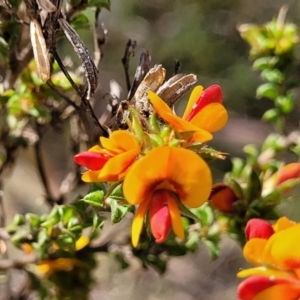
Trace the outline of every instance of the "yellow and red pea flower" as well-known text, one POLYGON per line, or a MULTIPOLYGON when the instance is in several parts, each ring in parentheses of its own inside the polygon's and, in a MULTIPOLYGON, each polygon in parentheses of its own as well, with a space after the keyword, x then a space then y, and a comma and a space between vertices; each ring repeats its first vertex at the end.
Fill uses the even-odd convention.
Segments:
POLYGON ((112 133, 109 138, 100 137, 100 143, 102 147, 97 145, 89 149, 88 151, 77 154, 74 158, 76 163, 90 169, 82 174, 82 180, 86 182, 101 182, 118 181, 124 176, 128 169, 135 161, 141 150, 139 143, 135 136, 130 132, 123 130, 117 130, 112 133))
POLYGON ((132 224, 132 243, 135 247, 138 245, 145 218, 149 210, 151 229, 156 241, 160 243, 165 241, 172 227, 176 236, 181 239, 184 238, 184 231, 180 215, 180 211, 178 206, 176 200, 189 207, 198 207, 204 203, 207 199, 211 190, 212 183, 211 172, 205 161, 192 151, 187 149, 162 146, 151 150, 143 157, 136 162, 130 169, 126 175, 123 184, 123 192, 126 199, 131 205, 139 205, 132 224))
POLYGON ((300 223, 296 223, 282 216, 274 225, 266 224, 265 221, 261 222, 256 219, 248 226, 248 235, 250 238, 244 248, 244 255, 247 260, 257 266, 256 268, 242 270, 238 274, 239 278, 249 277, 238 286, 238 295, 240 300, 263 300, 267 299, 274 300, 291 300, 300 299, 300 246, 299 242, 300 230, 300 223), (274 232, 272 235, 272 229, 274 232))
POLYGON ((203 91, 203 86, 196 86, 193 90, 191 94, 182 118, 175 115, 170 107, 157 95, 153 91, 148 91, 148 98, 157 114, 172 127, 179 132, 195 132, 190 140, 193 142, 197 142, 204 143, 212 139, 211 133, 218 131, 226 125, 228 119, 228 115, 226 110, 222 104, 222 95, 221 88, 217 85, 212 85, 203 91))

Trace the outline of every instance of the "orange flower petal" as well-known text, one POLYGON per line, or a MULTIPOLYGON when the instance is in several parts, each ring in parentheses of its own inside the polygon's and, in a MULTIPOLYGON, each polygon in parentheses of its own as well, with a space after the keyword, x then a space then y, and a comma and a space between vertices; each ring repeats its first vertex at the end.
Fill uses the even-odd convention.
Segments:
POLYGON ((132 245, 135 247, 137 247, 142 229, 145 216, 147 212, 149 205, 149 199, 147 199, 141 203, 138 208, 135 214, 132 224, 132 245))
POLYGON ((276 284, 262 291, 256 295, 253 299, 254 300, 268 300, 266 299, 275 300, 296 300, 300 298, 300 283, 299 285, 285 284, 276 284))
POLYGON ((273 264, 279 268, 288 269, 300 268, 300 245, 299 241, 300 233, 300 223, 295 225, 284 230, 278 232, 272 236, 270 238, 267 243, 263 253, 263 258, 264 262, 268 263, 273 264))
POLYGON ((198 101, 200 97, 203 92, 203 87, 199 85, 195 87, 194 87, 189 98, 185 111, 183 115, 182 119, 186 120, 187 117, 191 111, 196 102, 198 101))
POLYGON ((267 240, 265 239, 257 238, 253 238, 247 242, 244 247, 243 252, 245 259, 255 265, 261 265, 263 261, 262 257, 263 253, 263 251, 267 243, 267 240))
POLYGON ((115 181, 120 179, 124 174, 124 173, 136 159, 139 153, 139 150, 134 149, 117 155, 108 160, 108 161, 100 171, 99 170, 98 176, 98 180, 105 181, 115 181))
POLYGON ((181 148, 174 148, 163 146, 151 150, 147 155, 136 162, 128 172, 124 179, 123 188, 124 196, 130 204, 137 204, 143 201, 162 183, 169 183, 169 190, 176 193, 183 204, 192 207, 198 207, 206 201, 210 193, 212 182, 211 173, 209 168, 202 158, 193 152, 189 150, 181 148))
POLYGON ((171 109, 157 94, 150 90, 148 92, 148 96, 149 100, 157 114, 164 119, 164 116, 167 114, 173 114, 172 110, 171 109))
POLYGON ((87 171, 83 173, 81 178, 83 182, 99 182, 102 181, 98 179, 98 177, 99 171, 87 171))
POLYGON ((290 163, 281 168, 278 172, 278 177, 276 185, 278 185, 277 186, 286 181, 290 179, 295 179, 300 177, 300 163, 290 163))
POLYGON ((175 234, 178 238, 183 239, 184 237, 184 229, 183 227, 179 209, 176 203, 176 202, 168 192, 167 200, 171 218, 172 226, 173 230, 175 234))
POLYGON ((226 110, 222 104, 218 103, 210 103, 204 107, 194 116, 190 122, 190 123, 195 125, 209 132, 215 132, 219 130, 225 126, 228 120, 228 114, 226 110))
POLYGON ((189 141, 192 143, 194 142, 205 143, 213 138, 213 136, 209 133, 206 131, 199 132, 201 131, 197 132, 195 132, 192 136, 191 140, 189 141))
POLYGON ((100 138, 100 142, 103 148, 104 148, 114 155, 133 149, 139 150, 140 148, 139 144, 137 140, 134 135, 127 131, 123 130, 117 130, 112 133, 109 138, 101 137, 100 138))
POLYGON ((212 135, 208 132, 199 127, 192 124, 173 114, 173 113, 169 106, 158 96, 153 92, 152 91, 148 91, 148 96, 150 101, 154 108, 154 109, 159 116, 166 122, 180 132, 193 131, 197 132, 197 140, 192 139, 194 140, 192 141, 198 141, 203 143, 208 141, 212 139, 212 135))
POLYGON ((273 226, 274 231, 277 232, 281 231, 287 228, 295 225, 296 223, 290 220, 286 217, 282 217, 277 220, 277 221, 273 226))

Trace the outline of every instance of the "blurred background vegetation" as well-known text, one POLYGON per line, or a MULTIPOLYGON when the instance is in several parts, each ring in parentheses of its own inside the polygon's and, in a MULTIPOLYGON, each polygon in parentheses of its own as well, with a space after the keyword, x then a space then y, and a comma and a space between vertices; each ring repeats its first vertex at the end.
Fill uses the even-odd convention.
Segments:
MULTIPOLYGON (((232 156, 241 156, 243 146, 250 143, 259 145, 273 128, 269 125, 262 123, 260 119, 265 109, 272 106, 272 102, 266 99, 255 100, 255 90, 262 80, 257 72, 253 72, 249 58, 249 47, 241 38, 237 30, 239 24, 250 23, 263 24, 276 17, 281 6, 285 3, 289 8, 287 19, 299 26, 300 22, 300 1, 285 1, 231 0, 227 1, 215 0, 208 1, 186 0, 123 1, 119 0, 111 0, 111 11, 103 10, 99 16, 108 31, 108 37, 104 50, 104 55, 99 68, 99 88, 95 95, 96 105, 100 111, 103 104, 103 94, 110 89, 110 81, 115 80, 121 87, 121 99, 126 99, 127 93, 123 68, 121 62, 128 38, 137 41, 136 55, 130 61, 130 72, 133 77, 142 50, 147 49, 151 54, 153 64, 162 64, 167 70, 167 76, 172 76, 175 61, 180 60, 182 73, 195 73, 198 77, 198 83, 206 87, 212 84, 219 84, 222 88, 226 107, 229 111, 230 117, 227 127, 215 135, 212 145, 232 156)), ((235 293, 238 282, 235 275, 239 268, 245 265, 240 247, 227 238, 222 242, 221 257, 212 263, 206 250, 202 248, 194 254, 172 259, 166 275, 162 277, 153 270, 142 270, 138 262, 129 269, 122 271, 117 263, 107 255, 98 254, 99 267, 95 272, 96 284, 90 299, 116 300, 121 299, 153 299, 184 299, 188 300, 205 299, 236 299, 235 293)), ((18 159, 16 166, 5 178, 4 203, 8 223, 15 213, 35 212, 39 213, 49 211, 43 199, 43 189, 38 177, 31 147, 23 150, 18 159)), ((68 172, 72 158, 68 157, 65 127, 59 132, 47 131, 43 141, 43 156, 51 191, 55 194, 62 180, 68 172)), ((215 173, 214 181, 219 181, 230 167, 230 158, 223 162, 218 161, 213 164, 215 173)), ((115 237, 129 225, 124 222, 107 228, 107 238, 115 237)), ((93 34, 88 28, 78 32, 92 53, 93 45, 93 34)), ((66 41, 61 40, 58 48, 61 58, 74 52, 66 41)), ((300 97, 297 97, 295 113, 289 121, 291 128, 298 125, 300 97)), ((18 289, 24 279, 21 272, 10 276, 15 276, 11 290, 18 289)), ((3 283, 0 298, 5 300, 5 283, 3 283)), ((84 185, 76 194, 87 192, 84 185)), ((93 12, 87 11, 88 18, 93 19, 93 12)), ((299 82, 300 71, 294 77, 299 82)), ((285 157, 288 162, 294 157, 285 157)), ((71 60, 77 60, 74 54, 71 60)))

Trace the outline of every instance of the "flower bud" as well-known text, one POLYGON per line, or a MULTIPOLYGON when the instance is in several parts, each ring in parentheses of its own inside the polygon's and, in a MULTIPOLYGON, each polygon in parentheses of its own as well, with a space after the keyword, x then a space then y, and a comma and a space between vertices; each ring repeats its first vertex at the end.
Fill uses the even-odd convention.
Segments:
POLYGON ((232 189, 228 186, 222 183, 216 183, 212 188, 211 194, 210 194, 209 198, 209 202, 212 207, 226 213, 232 212, 233 210, 233 206, 234 202, 238 200, 238 198, 232 189))
POLYGON ((245 233, 247 240, 249 240, 253 238, 258 238, 267 239, 274 234, 274 230, 270 223, 262 219, 252 218, 254 219, 249 220, 247 224, 245 229, 245 233))

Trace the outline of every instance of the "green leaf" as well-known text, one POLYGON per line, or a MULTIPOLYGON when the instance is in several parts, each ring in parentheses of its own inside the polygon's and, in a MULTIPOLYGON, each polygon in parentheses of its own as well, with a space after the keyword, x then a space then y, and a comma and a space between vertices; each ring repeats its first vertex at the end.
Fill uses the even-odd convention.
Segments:
POLYGON ((245 198, 248 200, 252 201, 260 197, 262 189, 262 185, 258 175, 253 169, 248 180, 247 187, 247 189, 245 193, 245 198))
POLYGON ((104 193, 102 190, 95 191, 88 194, 82 199, 82 201, 93 206, 98 207, 103 207, 104 193))
POLYGON ((253 68, 259 70, 263 70, 275 66, 279 59, 276 57, 263 57, 256 59, 253 63, 253 68))
POLYGON ((190 209, 190 213, 191 211, 196 217, 197 215, 198 220, 200 220, 201 225, 204 226, 208 226, 213 223, 214 217, 213 211, 212 208, 209 206, 208 201, 201 206, 197 208, 194 208, 190 209))
POLYGON ((293 95, 288 95, 290 96, 279 96, 275 99, 275 103, 278 108, 285 114, 286 114, 292 111, 294 107, 294 100, 292 96, 293 95))
POLYGON ((110 198, 117 201, 124 202, 125 202, 125 197, 124 199, 122 188, 122 184, 118 184, 113 190, 109 196, 109 198, 110 198))
POLYGON ((266 111, 262 117, 262 120, 269 122, 274 122, 278 119, 280 115, 279 111, 275 108, 271 109, 270 109, 266 111))
POLYGON ((105 219, 101 216, 100 216, 95 212, 93 216, 93 227, 94 229, 98 229, 103 223, 105 219))
POLYGON ((164 145, 164 139, 159 136, 160 135, 154 134, 149 134, 149 136, 151 143, 154 147, 158 147, 164 145))
POLYGON ((120 222, 126 214, 128 212, 133 210, 132 206, 126 205, 127 206, 119 205, 117 200, 111 199, 110 203, 111 209, 111 221, 113 224, 116 223, 120 222))
POLYGON ((18 226, 24 225, 25 224, 25 220, 24 216, 20 214, 16 214, 13 219, 13 220, 6 228, 6 229, 8 233, 12 233, 16 231, 18 226))
POLYGON ((277 96, 278 98, 279 93, 276 85, 272 83, 266 83, 259 86, 256 91, 256 97, 259 98, 265 97, 274 100, 277 96))
POLYGON ((206 245, 210 252, 212 259, 214 259, 218 258, 218 257, 220 253, 220 249, 218 243, 215 242, 210 240, 205 240, 203 241, 205 245, 206 245))
POLYGON ((41 221, 39 217, 39 216, 36 215, 32 213, 27 213, 25 216, 27 221, 29 222, 30 226, 34 229, 38 229, 40 225, 41 221))
POLYGON ((71 24, 74 29, 81 29, 85 27, 85 28, 89 27, 89 21, 88 17, 84 14, 83 13, 79 13, 74 16, 71 21, 71 24))
POLYGON ((268 81, 274 83, 281 84, 283 82, 284 78, 283 73, 276 69, 264 69, 261 74, 262 78, 263 78, 268 81))
POLYGON ((192 211, 182 204, 180 200, 179 200, 177 196, 176 195, 175 200, 180 211, 183 215, 192 219, 197 222, 201 223, 202 219, 201 221, 198 216, 193 213, 192 211))

